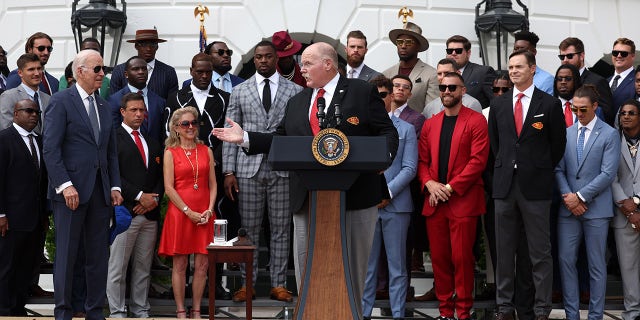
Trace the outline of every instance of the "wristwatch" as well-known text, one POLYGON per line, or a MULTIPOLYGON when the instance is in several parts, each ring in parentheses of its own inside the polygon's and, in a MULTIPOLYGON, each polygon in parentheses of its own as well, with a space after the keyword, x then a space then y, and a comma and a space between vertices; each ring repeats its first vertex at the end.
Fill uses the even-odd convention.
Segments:
POLYGON ((635 205, 640 205, 640 196, 636 195, 633 195, 632 198, 635 205))
POLYGON ((189 209, 189 207, 185 205, 182 209, 182 211, 186 214, 189 209))

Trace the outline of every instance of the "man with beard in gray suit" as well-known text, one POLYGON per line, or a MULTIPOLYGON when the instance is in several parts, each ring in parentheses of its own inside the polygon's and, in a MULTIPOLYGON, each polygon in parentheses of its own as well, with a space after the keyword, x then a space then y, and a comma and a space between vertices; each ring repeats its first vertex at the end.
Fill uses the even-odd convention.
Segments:
POLYGON ((357 78, 365 81, 369 81, 381 75, 378 71, 374 70, 366 65, 363 61, 368 50, 366 36, 359 30, 355 30, 348 33, 347 38, 347 46, 344 48, 347 56, 347 67, 346 74, 347 78, 357 78))

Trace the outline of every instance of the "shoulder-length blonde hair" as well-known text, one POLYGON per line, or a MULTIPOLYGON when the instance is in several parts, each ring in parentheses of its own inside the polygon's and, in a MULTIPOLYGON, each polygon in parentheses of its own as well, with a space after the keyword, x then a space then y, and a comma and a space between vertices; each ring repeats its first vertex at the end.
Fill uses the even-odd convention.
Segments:
MULTIPOLYGON (((180 119, 184 114, 189 113, 193 115, 196 120, 198 120, 198 114, 197 109, 191 106, 188 106, 183 108, 177 109, 173 114, 169 122, 170 126, 170 131, 169 135, 165 141, 166 148, 176 147, 180 145, 179 133, 177 132, 177 128, 179 125, 180 119)), ((198 138, 199 132, 199 127, 194 129, 196 130, 196 136, 195 140, 196 144, 202 144, 202 141, 198 138)))

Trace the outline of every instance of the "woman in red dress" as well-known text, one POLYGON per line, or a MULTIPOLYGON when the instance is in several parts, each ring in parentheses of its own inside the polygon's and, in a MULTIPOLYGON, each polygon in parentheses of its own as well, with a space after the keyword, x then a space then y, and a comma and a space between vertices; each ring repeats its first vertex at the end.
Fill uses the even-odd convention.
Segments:
POLYGON ((171 256, 173 260, 172 279, 172 286, 177 309, 176 313, 178 318, 186 318, 184 301, 185 293, 185 278, 188 255, 195 254, 195 262, 192 286, 193 290, 192 298, 193 306, 191 318, 200 318, 200 306, 206 281, 208 264, 206 247, 213 240, 213 221, 215 217, 213 209, 217 189, 212 151, 198 139, 198 129, 197 110, 192 107, 185 107, 175 111, 170 120, 170 134, 165 143, 166 147, 164 154, 164 175, 165 193, 170 199, 165 219, 158 254, 165 256, 171 256))

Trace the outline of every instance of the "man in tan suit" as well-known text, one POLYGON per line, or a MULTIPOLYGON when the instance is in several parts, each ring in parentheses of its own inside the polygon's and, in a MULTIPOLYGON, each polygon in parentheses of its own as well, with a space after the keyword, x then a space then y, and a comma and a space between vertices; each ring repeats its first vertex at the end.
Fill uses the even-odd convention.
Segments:
POLYGON ((435 99, 439 98, 438 83, 435 68, 425 63, 418 58, 418 52, 426 51, 429 47, 429 42, 422 34, 421 28, 417 25, 411 22, 406 22, 401 29, 394 29, 389 32, 389 37, 392 42, 396 44, 399 58, 399 62, 383 72, 386 77, 391 78, 397 74, 407 75, 413 83, 412 96, 408 103, 411 108, 421 113, 426 104, 435 99))

